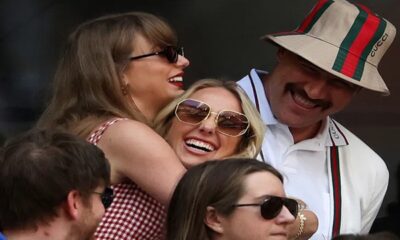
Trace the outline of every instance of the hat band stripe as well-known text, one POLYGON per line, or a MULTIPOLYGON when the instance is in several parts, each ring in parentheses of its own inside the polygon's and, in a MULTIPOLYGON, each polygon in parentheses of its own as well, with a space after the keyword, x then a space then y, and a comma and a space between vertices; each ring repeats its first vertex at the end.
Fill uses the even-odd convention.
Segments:
POLYGON ((359 61, 354 75, 353 78, 357 79, 361 79, 365 64, 366 60, 371 52, 372 49, 377 41, 384 35, 386 27, 386 21, 380 20, 379 26, 378 27, 374 35, 365 48, 361 55, 360 61, 359 61))
MULTIPOLYGON (((362 26, 365 22, 367 15, 366 11, 361 10, 353 23, 353 24, 350 29, 340 46, 339 51, 335 60, 333 67, 333 69, 346 75, 350 77, 354 74, 345 74, 343 71, 344 64, 348 54, 351 45, 356 38, 360 31, 362 26)), ((349 71, 344 71, 347 72, 349 71)))
POLYGON ((314 7, 310 13, 302 23, 296 31, 298 32, 305 33, 309 32, 310 30, 322 15, 325 11, 334 1, 332 0, 321 0, 323 1, 319 1, 315 7, 314 7))
POLYGON ((362 75, 363 66, 356 71, 357 67, 360 63, 360 57, 377 31, 380 21, 380 19, 373 15, 368 13, 363 9, 357 6, 360 11, 348 33, 341 44, 339 52, 337 56, 334 64, 333 69, 342 73, 347 76, 354 78, 352 79, 360 80, 362 75))

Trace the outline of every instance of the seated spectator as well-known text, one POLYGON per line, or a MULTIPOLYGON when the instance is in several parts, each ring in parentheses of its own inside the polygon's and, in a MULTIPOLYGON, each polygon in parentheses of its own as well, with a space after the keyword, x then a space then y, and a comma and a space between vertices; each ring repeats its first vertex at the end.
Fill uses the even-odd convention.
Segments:
POLYGON ((298 212, 298 204, 296 200, 285 197, 283 186, 283 179, 280 173, 269 165, 254 159, 239 158, 222 161, 208 161, 189 169, 178 184, 172 197, 168 211, 167 224, 167 240, 217 240, 234 239, 238 240, 275 239, 287 239, 289 235, 289 224, 294 222, 298 212))
POLYGON ((64 239, 73 240, 90 239, 94 232, 106 208, 111 203, 113 195, 111 189, 107 188, 110 180, 110 169, 109 164, 102 151, 96 147, 67 133, 40 130, 33 130, 7 141, 0 152, 0 225, 7 240, 20 239, 39 240, 48 239, 64 239))

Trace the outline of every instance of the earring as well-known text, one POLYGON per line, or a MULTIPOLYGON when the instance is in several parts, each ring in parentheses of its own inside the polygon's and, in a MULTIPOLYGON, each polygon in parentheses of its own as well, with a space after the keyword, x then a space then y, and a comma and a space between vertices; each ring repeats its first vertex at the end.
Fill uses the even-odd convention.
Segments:
POLYGON ((122 93, 124 95, 128 95, 128 84, 125 84, 125 85, 121 87, 122 93))

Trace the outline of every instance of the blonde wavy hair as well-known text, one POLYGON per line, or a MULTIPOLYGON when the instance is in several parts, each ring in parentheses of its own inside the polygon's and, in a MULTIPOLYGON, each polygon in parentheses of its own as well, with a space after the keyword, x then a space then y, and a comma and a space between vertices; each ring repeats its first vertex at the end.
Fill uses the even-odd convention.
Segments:
POLYGON ((215 87, 223 88, 227 90, 237 97, 238 101, 239 101, 243 112, 249 120, 250 126, 246 133, 242 135, 240 143, 236 152, 233 156, 229 156, 230 158, 235 157, 249 157, 253 158, 257 156, 260 151, 265 132, 265 126, 258 112, 251 101, 237 83, 232 81, 223 81, 215 79, 203 79, 196 82, 184 93, 162 109, 156 117, 153 123, 154 128, 161 136, 165 138, 171 127, 172 121, 175 116, 175 109, 177 104, 181 101, 190 97, 192 94, 201 89, 208 88, 217 88, 215 87))

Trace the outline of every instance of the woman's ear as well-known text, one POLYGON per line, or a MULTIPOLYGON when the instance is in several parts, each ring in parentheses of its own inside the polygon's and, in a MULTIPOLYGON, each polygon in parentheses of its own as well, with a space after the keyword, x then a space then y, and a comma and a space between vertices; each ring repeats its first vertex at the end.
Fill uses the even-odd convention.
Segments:
POLYGON ((219 234, 223 234, 224 231, 223 226, 221 221, 221 217, 217 212, 214 207, 208 206, 206 209, 206 213, 205 215, 204 222, 206 225, 207 226, 215 232, 219 234))

